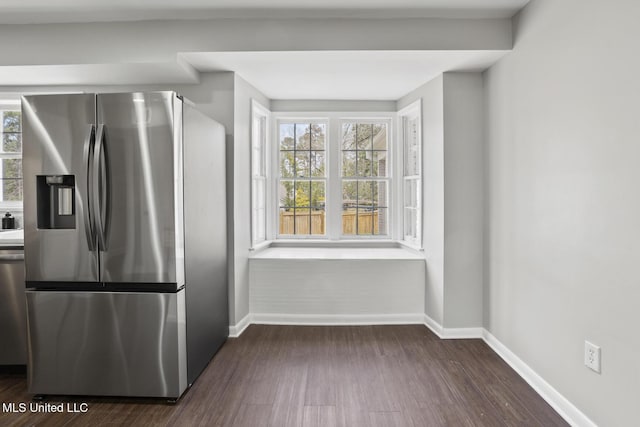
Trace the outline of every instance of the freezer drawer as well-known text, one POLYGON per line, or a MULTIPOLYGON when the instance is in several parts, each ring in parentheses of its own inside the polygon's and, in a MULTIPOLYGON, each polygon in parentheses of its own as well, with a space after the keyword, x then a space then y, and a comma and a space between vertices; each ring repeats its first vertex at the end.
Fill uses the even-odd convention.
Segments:
POLYGON ((27 347, 26 314, 24 288, 25 284, 24 257, 22 249, 0 249, 0 365, 25 365, 27 361, 27 347))
POLYGON ((26 290, 29 333, 28 340, 28 391, 33 394, 48 394, 157 397, 178 398, 187 387, 185 312, 184 290, 174 293, 92 292, 38 291, 26 290))

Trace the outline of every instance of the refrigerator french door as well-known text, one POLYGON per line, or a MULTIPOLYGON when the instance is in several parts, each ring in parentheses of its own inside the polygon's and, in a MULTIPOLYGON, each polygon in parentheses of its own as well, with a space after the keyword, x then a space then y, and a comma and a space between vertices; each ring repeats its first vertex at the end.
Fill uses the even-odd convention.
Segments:
MULTIPOLYGON (((219 283, 194 283, 185 293, 184 160, 184 122, 201 122, 202 135, 190 131, 186 134, 208 139, 207 129, 224 143, 224 130, 188 106, 173 92, 49 95, 23 98, 25 256, 29 339, 29 392, 36 394, 118 395, 177 398, 196 377, 227 335, 226 289, 219 283), (197 306, 187 315, 187 292, 192 300, 208 298, 219 307, 216 323, 197 306), (187 316, 192 332, 187 340, 187 316), (191 363, 187 373, 187 359, 199 362, 191 363), (196 350, 187 354, 189 345, 196 350)), ((224 263, 216 262, 218 270, 206 273, 216 276, 226 272, 226 255, 217 248, 209 248, 224 263)), ((192 149, 185 152, 194 158, 194 173, 205 173, 192 149)), ((192 277, 204 276, 195 265, 192 277)), ((194 237, 192 246, 197 248, 200 238, 194 237)), ((192 223, 199 224, 198 216, 194 214, 192 223)), ((195 142, 189 146, 211 147, 195 142)), ((225 226, 223 212, 218 219, 225 226)))
POLYGON ((37 286, 100 286, 124 289, 135 287, 148 290, 161 288, 172 290, 184 285, 184 263, 179 263, 183 252, 181 102, 173 97, 171 92, 148 93, 59 95, 27 97, 24 108, 25 140, 40 142, 24 145, 25 170, 35 170, 37 174, 25 174, 25 188, 37 190, 25 198, 25 239, 30 243, 26 261, 29 266, 26 280, 37 286))

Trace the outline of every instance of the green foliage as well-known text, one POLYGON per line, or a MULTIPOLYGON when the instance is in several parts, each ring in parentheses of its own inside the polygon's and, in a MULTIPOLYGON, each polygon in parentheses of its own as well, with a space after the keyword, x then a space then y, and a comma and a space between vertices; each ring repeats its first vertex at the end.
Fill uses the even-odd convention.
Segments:
POLYGON ((3 132, 21 132, 21 111, 5 111, 3 115, 2 124, 2 128, 3 132))
POLYGON ((375 181, 362 179, 371 177, 386 176, 386 140, 386 136, 382 134, 383 138, 375 138, 386 130, 386 124, 380 124, 344 123, 342 130, 342 175, 345 179, 342 184, 343 200, 343 209, 349 209, 357 206, 373 206, 382 203, 378 198, 378 185, 375 181), (346 180, 352 178, 354 180, 346 180))
POLYGON ((312 123, 307 124, 293 123, 281 124, 280 133, 280 155, 279 164, 281 177, 293 179, 281 181, 281 193, 280 202, 282 207, 318 207, 324 205, 325 197, 324 182, 314 181, 306 178, 315 177, 325 177, 325 145, 326 133, 324 124, 312 123))

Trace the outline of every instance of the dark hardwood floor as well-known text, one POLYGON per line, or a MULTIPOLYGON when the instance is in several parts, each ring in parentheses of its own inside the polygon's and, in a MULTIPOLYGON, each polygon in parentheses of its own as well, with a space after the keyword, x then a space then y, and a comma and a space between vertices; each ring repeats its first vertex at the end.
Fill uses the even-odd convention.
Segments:
MULTIPOLYGON (((88 413, 37 414, 0 413, 0 426, 86 426, 90 425, 133 426, 273 426, 277 427, 386 426, 563 426, 568 424, 481 340, 440 340, 424 326, 415 325, 399 326, 317 327, 252 325, 238 339, 229 339, 190 390, 174 405, 159 400, 67 397, 48 397, 50 403, 89 403, 88 413)), ((24 375, 5 371, 0 376, 0 403, 30 402, 24 375)))

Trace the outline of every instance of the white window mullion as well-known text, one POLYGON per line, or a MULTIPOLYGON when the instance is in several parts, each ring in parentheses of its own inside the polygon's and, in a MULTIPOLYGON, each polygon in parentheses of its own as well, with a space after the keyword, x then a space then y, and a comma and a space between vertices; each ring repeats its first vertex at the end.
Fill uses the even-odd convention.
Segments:
POLYGON ((328 142, 329 160, 328 204, 329 208, 328 217, 328 237, 332 240, 336 240, 340 239, 342 220, 341 222, 342 206, 342 197, 340 173, 340 131, 341 125, 338 120, 330 121, 328 142))

